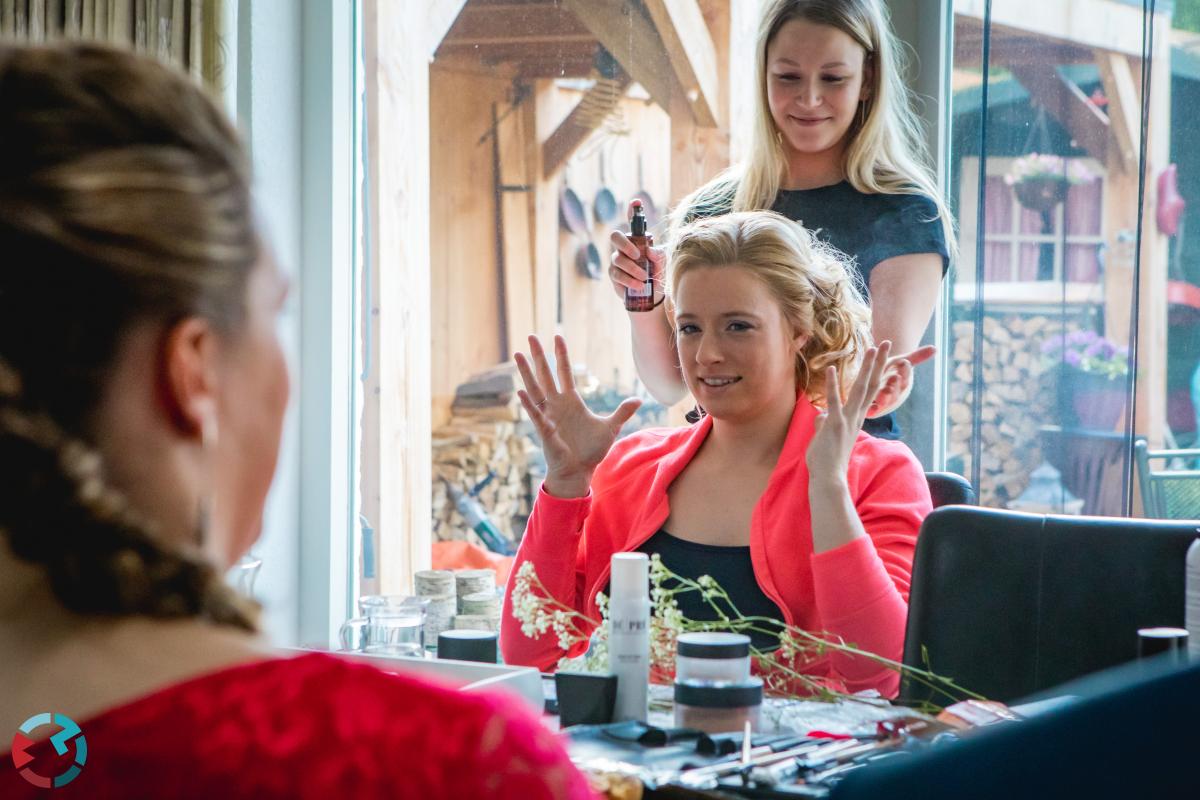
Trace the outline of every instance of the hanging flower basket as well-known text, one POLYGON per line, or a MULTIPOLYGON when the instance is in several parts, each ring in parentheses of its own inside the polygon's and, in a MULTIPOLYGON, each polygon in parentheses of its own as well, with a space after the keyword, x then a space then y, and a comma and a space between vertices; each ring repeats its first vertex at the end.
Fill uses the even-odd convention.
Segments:
POLYGON ((1023 207, 1038 212, 1046 212, 1051 211, 1059 204, 1065 200, 1070 183, 1059 176, 1044 176, 1025 179, 1013 185, 1014 193, 1023 207))
POLYGON ((1005 183, 1012 187, 1017 198, 1023 207, 1043 214, 1051 211, 1065 200, 1070 186, 1091 181, 1096 177, 1081 161, 1050 154, 1032 153, 1015 160, 1009 173, 1005 175, 1005 183))

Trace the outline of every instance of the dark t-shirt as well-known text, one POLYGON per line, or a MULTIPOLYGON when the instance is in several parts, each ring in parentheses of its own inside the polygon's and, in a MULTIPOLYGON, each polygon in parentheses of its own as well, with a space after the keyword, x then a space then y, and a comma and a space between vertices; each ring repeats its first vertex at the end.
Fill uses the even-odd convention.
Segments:
MULTIPOLYGON (((780 609, 761 589, 754 574, 749 546, 717 546, 688 541, 673 536, 664 529, 660 530, 639 547, 638 551, 651 555, 658 554, 666 567, 679 576, 693 580, 705 575, 713 577, 729 597, 733 607, 721 600, 714 601, 728 617, 736 617, 738 612, 744 617, 756 616, 778 621, 778 626, 765 621, 757 626, 763 629, 748 632, 754 647, 762 651, 773 650, 779 646, 778 634, 782 629, 784 617, 780 609)), ((675 598, 682 615, 694 621, 715 621, 720 619, 716 610, 695 591, 679 593, 675 598)))
MULTIPOLYGON (((937 206, 931 198, 915 194, 868 194, 857 191, 847 180, 834 185, 804 190, 780 190, 772 210, 800 223, 819 238, 835 247, 850 257, 860 277, 869 302, 887 302, 887 298, 871 298, 869 292, 870 273, 879 263, 896 256, 923 253, 935 253, 942 257, 943 276, 949 266, 949 253, 937 206)), ((901 434, 891 413, 882 417, 865 421, 864 430, 882 438, 899 439, 901 434)), ((730 205, 717 203, 698 216, 714 216, 729 211, 730 205)))

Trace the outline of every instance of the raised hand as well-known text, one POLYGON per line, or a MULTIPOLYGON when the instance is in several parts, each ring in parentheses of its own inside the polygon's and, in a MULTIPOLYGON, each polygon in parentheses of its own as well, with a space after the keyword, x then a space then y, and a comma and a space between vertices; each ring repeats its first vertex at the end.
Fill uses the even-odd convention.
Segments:
POLYGON ((926 345, 908 353, 893 356, 884 364, 883 383, 867 413, 867 417, 879 417, 891 412, 903 404, 912 388, 913 368, 931 358, 936 352, 936 346, 926 345))
POLYGON ((558 497, 580 497, 587 494, 593 472, 612 446, 621 428, 637 410, 642 402, 632 398, 624 400, 612 414, 603 417, 590 411, 576 389, 565 342, 561 336, 554 337, 558 379, 557 385, 540 340, 535 336, 529 336, 530 356, 518 352, 514 357, 525 387, 518 395, 541 439, 547 464, 546 491, 558 497))
POLYGON ((831 481, 845 481, 849 458, 868 411, 883 385, 891 346, 890 341, 885 341, 877 348, 869 348, 857 376, 844 401, 840 396, 837 369, 832 366, 827 369, 825 386, 826 408, 816 419, 813 436, 805 456, 810 476, 810 484, 831 481))

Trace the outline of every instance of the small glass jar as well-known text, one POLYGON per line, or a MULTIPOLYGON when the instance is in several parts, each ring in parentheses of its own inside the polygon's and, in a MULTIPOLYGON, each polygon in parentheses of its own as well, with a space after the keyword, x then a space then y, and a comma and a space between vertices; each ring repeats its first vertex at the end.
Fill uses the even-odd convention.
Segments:
POLYGON ((750 680, 750 637, 742 634, 723 632, 693 632, 680 634, 677 639, 676 660, 676 681, 701 680, 706 681, 744 682, 750 680))
POLYGON ((745 723, 749 722, 752 730, 759 730, 761 721, 761 708, 763 696, 763 682, 759 677, 736 682, 691 680, 677 681, 674 685, 674 720, 677 727, 688 728, 709 733, 738 732, 744 730, 745 723))

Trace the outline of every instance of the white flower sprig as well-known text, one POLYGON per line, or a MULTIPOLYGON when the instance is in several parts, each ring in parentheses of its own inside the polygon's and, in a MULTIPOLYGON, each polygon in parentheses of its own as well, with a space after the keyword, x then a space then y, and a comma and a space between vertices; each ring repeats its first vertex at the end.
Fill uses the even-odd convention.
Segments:
MULTIPOLYGON (((750 648, 769 692, 774 696, 832 701, 862 699, 839 689, 835 682, 804 673, 803 667, 834 652, 864 658, 909 677, 912 681, 954 701, 967 697, 985 699, 926 669, 914 668, 867 651, 827 632, 815 633, 766 617, 742 615, 716 580, 706 574, 694 580, 673 573, 656 554, 651 556, 650 570, 652 614, 650 634, 652 679, 668 683, 674 675, 677 637, 681 633, 695 631, 729 631, 748 635, 758 633, 778 642, 778 648, 750 648), (717 616, 716 620, 691 620, 679 610, 677 595, 696 591, 717 616)), ((608 671, 607 644, 608 598, 601 592, 595 600, 602 619, 596 620, 556 600, 538 578, 531 562, 525 562, 513 577, 512 608, 524 634, 534 639, 551 630, 560 648, 567 652, 587 641, 588 647, 583 656, 561 658, 558 669, 591 672, 608 671)), ((924 708, 932 710, 941 708, 929 702, 924 708)))

